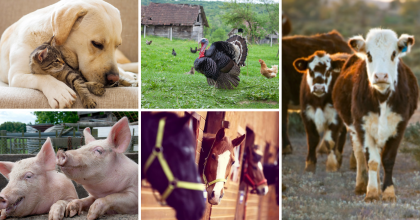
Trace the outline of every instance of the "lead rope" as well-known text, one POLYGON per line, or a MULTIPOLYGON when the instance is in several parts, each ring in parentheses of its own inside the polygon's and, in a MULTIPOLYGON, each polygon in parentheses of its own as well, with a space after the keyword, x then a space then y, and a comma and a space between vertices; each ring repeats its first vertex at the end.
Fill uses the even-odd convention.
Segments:
POLYGON ((173 175, 164 157, 163 152, 162 144, 164 128, 165 124, 165 118, 161 118, 159 122, 158 131, 156 138, 156 142, 155 147, 152 153, 147 160, 144 166, 144 174, 147 174, 148 169, 154 160, 157 158, 159 163, 167 178, 169 183, 166 189, 159 199, 153 188, 153 194, 158 202, 162 205, 166 205, 166 198, 168 198, 172 191, 176 188, 180 188, 192 190, 196 190, 203 191, 205 188, 204 184, 191 182, 181 181, 177 180, 173 175))

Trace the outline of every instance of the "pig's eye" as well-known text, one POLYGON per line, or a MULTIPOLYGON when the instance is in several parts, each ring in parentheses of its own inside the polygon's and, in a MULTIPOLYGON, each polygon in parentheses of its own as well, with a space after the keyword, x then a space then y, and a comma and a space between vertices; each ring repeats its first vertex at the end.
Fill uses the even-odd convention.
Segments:
POLYGON ((29 179, 32 178, 33 174, 32 173, 28 173, 26 174, 25 175, 25 179, 29 179))
POLYGON ((231 165, 234 165, 235 163, 235 161, 232 161, 231 165))
POLYGON ((103 152, 98 149, 96 149, 95 152, 99 152, 97 153, 102 154, 102 153, 103 152))

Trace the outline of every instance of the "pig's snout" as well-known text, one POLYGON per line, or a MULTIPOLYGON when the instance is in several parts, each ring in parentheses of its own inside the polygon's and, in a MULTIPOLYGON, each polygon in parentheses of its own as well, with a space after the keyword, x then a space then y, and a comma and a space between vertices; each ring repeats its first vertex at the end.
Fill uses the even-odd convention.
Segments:
POLYGON ((60 166, 62 166, 66 163, 67 159, 67 155, 66 154, 63 150, 59 150, 57 153, 56 164, 60 166))
POLYGON ((0 209, 6 209, 8 205, 8 201, 6 197, 2 194, 0 194, 0 209))

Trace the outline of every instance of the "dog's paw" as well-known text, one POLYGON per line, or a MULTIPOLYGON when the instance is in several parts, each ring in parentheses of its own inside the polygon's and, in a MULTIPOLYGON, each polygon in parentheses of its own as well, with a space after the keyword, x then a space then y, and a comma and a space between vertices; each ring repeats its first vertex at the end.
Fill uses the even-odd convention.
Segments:
POLYGON ((67 108, 71 108, 71 107, 75 101, 77 96, 75 92, 69 87, 64 83, 55 79, 53 80, 49 80, 51 81, 45 83, 46 87, 42 88, 42 91, 46 97, 51 108, 61 108, 59 109, 67 108))
POLYGON ((137 78, 132 80, 125 78, 120 77, 119 82, 119 86, 130 87, 138 87, 138 83, 137 78))
POLYGON ((86 82, 86 85, 89 91, 94 94, 98 96, 102 96, 105 92, 106 91, 104 85, 100 83, 94 82, 86 82))

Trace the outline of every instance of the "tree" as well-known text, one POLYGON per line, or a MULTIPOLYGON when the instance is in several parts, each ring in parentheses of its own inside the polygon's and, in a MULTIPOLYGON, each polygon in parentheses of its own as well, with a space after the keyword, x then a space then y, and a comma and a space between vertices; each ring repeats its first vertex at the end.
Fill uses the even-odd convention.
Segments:
POLYGON ((224 29, 223 28, 219 28, 214 32, 212 33, 211 38, 211 42, 222 41, 226 40, 227 37, 224 29))
POLYGON ((78 122, 79 118, 77 112, 33 112, 34 115, 38 117, 37 118, 35 121, 35 123, 46 123, 59 124, 64 122, 65 123, 74 123, 78 122))
POLYGON ((253 0, 246 0, 245 3, 237 3, 236 0, 234 1, 224 3, 221 9, 225 10, 225 12, 222 16, 225 24, 229 24, 235 27, 244 29, 249 37, 251 42, 255 42, 258 38, 266 36, 267 32, 262 28, 263 20, 261 16, 256 13, 256 4, 253 4, 253 0))
POLYGON ((26 132, 26 125, 25 123, 17 122, 4 122, 4 123, 0 125, 0 130, 5 130, 9 132, 26 132))

